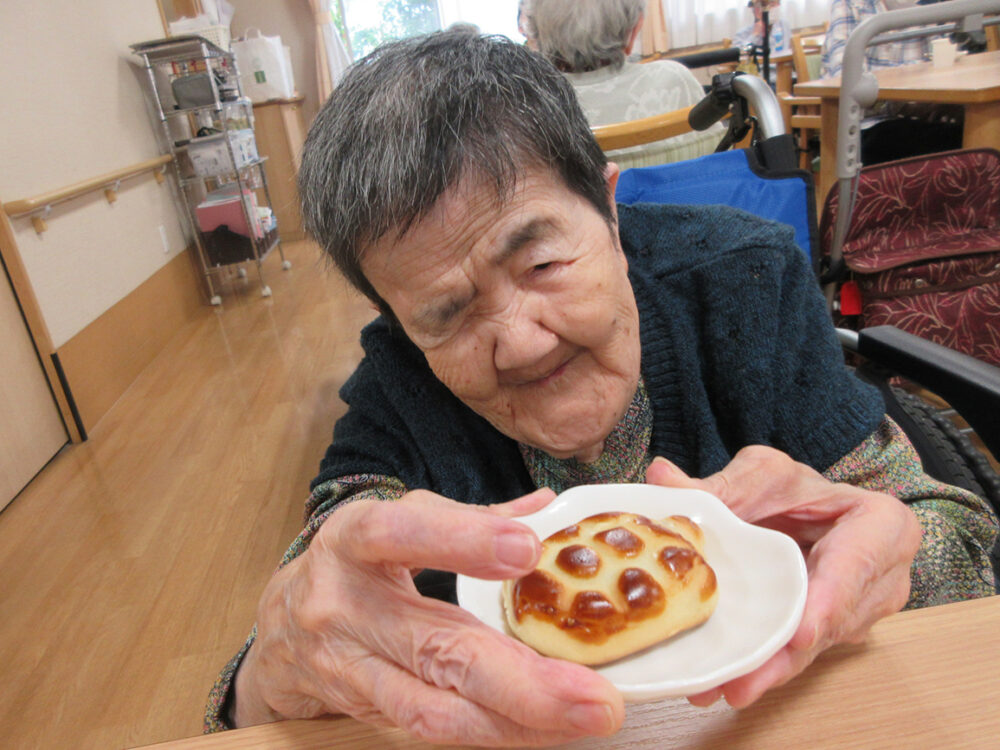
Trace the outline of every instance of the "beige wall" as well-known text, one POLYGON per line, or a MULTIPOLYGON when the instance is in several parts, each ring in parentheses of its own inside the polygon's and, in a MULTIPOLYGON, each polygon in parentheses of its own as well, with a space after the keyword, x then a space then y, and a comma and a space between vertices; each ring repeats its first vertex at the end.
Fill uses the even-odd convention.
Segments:
POLYGON ((231 28, 233 39, 241 36, 250 28, 257 28, 266 36, 278 35, 290 49, 296 87, 299 93, 304 96, 303 114, 306 125, 310 124, 318 110, 316 80, 315 49, 315 28, 308 0, 229 0, 235 9, 231 28))
MULTIPOLYGON (((138 162, 160 153, 140 86, 141 72, 134 64, 128 44, 164 36, 156 0, 106 0, 35 2, 28 0, 0 0, 0 91, 4 92, 0 125, 0 202, 25 198, 138 162)), ((109 205, 100 192, 53 207, 46 234, 37 236, 28 217, 12 220, 15 237, 54 345, 57 349, 145 281, 187 246, 187 229, 167 184, 159 185, 148 175, 124 182, 117 202, 109 205)), ((232 0, 236 10, 232 26, 234 38, 252 26, 269 35, 279 35, 291 49, 297 88, 305 97, 302 113, 309 124, 317 111, 312 17, 307 0, 232 0)))
MULTIPOLYGON (((3 115, 0 119, 0 201, 29 197, 156 156, 159 151, 127 45, 164 36, 155 0, 90 0, 86 2, 7 0, 0 1, 0 73, 3 115)), ((186 247, 183 226, 167 185, 157 185, 150 174, 124 182, 117 203, 109 204, 100 192, 56 206, 48 219, 49 231, 38 237, 27 218, 13 219, 16 240, 42 312, 57 349, 139 285, 186 247)))

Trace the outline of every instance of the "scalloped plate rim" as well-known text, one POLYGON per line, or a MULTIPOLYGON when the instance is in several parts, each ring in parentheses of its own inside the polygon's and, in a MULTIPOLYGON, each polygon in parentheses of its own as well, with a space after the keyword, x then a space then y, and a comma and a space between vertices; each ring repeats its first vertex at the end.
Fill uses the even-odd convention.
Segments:
MULTIPOLYGON (((807 574, 804 558, 796 542, 785 534, 742 521, 717 497, 701 490, 670 488, 644 484, 579 485, 560 494, 546 508, 516 519, 532 528, 541 539, 596 512, 632 512, 660 518, 674 514, 687 515, 702 527, 706 540, 705 556, 719 579, 720 598, 715 612, 705 623, 628 657, 594 669, 608 677, 630 703, 700 693, 756 669, 788 642, 799 624, 806 600, 807 574), (738 550, 771 556, 772 569, 765 564, 755 580, 744 565, 738 565, 729 557, 738 550), (722 641, 731 653, 706 659, 712 666, 691 666, 687 648, 701 649, 707 658, 711 646, 722 641), (740 630, 756 612, 774 620, 763 625, 766 632, 741 637, 740 630), (747 600, 761 594, 770 610, 755 610, 747 600), (779 590, 767 585, 777 576, 788 586, 779 590), (670 678, 659 678, 660 673, 675 670, 670 678), (776 561, 784 563, 779 570, 776 561)), ((459 605, 490 626, 510 635, 504 623, 500 594, 501 583, 457 575, 456 588, 459 605)))

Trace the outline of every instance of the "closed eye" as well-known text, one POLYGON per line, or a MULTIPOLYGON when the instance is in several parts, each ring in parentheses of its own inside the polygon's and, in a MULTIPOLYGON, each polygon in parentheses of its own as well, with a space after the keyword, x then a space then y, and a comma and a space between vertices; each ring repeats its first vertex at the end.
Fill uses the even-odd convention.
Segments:
POLYGON ((414 317, 414 324, 430 335, 440 335, 449 331, 460 318, 462 314, 477 296, 474 290, 469 294, 449 299, 438 305, 426 308, 418 312, 414 317))
POLYGON ((540 280, 547 280, 558 277, 562 270, 570 266, 573 263, 562 260, 555 260, 542 262, 531 265, 529 275, 533 278, 537 277, 540 280))

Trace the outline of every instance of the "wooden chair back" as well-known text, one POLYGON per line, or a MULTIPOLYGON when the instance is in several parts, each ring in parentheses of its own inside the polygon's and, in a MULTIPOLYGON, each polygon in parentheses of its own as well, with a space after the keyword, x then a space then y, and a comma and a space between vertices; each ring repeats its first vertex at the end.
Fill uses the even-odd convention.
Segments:
POLYGON ((793 65, 796 77, 796 82, 800 83, 818 78, 820 69, 823 40, 823 35, 796 33, 792 35, 791 42, 793 65))
POLYGON ((603 151, 609 151, 658 141, 692 131, 687 119, 692 106, 681 109, 635 120, 594 127, 590 128, 603 151))
MULTIPOLYGON (((808 170, 811 160, 808 152, 810 131, 818 132, 820 128, 819 98, 795 96, 790 92, 777 92, 787 130, 796 134, 797 141, 800 152, 800 167, 808 170)), ((827 25, 825 23, 821 32, 799 33, 792 34, 791 44, 793 67, 797 84, 818 78, 821 64, 821 53, 827 25)))

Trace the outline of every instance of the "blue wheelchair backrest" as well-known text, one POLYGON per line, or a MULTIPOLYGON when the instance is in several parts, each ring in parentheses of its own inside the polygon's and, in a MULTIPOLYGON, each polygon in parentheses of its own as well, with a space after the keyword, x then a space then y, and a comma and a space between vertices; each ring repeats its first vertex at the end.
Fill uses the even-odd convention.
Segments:
POLYGON ((814 190, 811 174, 802 170, 770 171, 760 165, 750 150, 740 149, 712 154, 686 161, 654 166, 628 169, 622 172, 616 188, 616 202, 627 204, 642 202, 678 204, 722 204, 738 208, 759 216, 791 225, 794 229, 796 242, 815 264, 819 256, 814 190))

